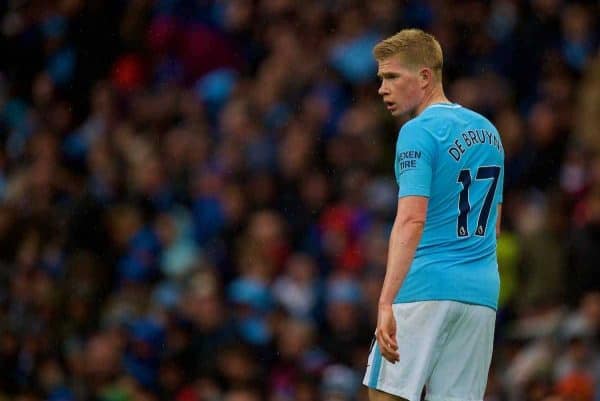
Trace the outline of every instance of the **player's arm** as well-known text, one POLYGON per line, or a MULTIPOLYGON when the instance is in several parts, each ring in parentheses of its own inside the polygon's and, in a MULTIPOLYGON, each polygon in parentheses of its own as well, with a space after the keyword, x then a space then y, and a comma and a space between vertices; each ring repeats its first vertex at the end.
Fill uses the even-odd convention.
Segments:
POLYGON ((379 301, 379 305, 391 305, 410 267, 418 244, 421 238, 425 223, 428 203, 428 198, 420 196, 408 196, 399 198, 396 216, 390 237, 386 273, 379 301))
POLYGON ((501 170, 497 187, 497 191, 498 203, 497 210, 496 233, 496 237, 500 237, 499 236, 501 232, 501 227, 502 207, 503 203, 504 181, 504 161, 502 158, 501 170))
POLYGON ((410 268, 417 247, 423 232, 427 212, 428 198, 420 196, 407 196, 399 198, 396 216, 390 236, 386 272, 379 302, 379 314, 378 323, 388 327, 378 327, 376 331, 376 336, 383 356, 392 363, 399 360, 398 347, 395 334, 395 323, 390 327, 390 322, 394 322, 392 310, 392 303, 402 284, 410 268))
POLYGON ((432 172, 434 159, 437 149, 437 144, 433 137, 418 124, 408 122, 404 125, 399 135, 396 149, 395 170, 396 177, 399 187, 397 211, 389 241, 387 267, 379 302, 376 336, 382 355, 392 363, 399 360, 398 349, 396 338, 396 325, 392 309, 392 303, 402 285, 411 265, 423 232, 431 188, 432 172))
POLYGON ((501 232, 501 224, 502 208, 502 204, 498 204, 497 213, 496 232, 496 237, 499 237, 501 232))

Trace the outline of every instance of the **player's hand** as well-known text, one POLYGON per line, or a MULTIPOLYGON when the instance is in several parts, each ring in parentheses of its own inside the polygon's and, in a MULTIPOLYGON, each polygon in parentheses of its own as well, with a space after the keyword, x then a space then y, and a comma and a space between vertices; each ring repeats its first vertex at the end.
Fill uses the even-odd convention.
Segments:
POLYGON ((394 363, 399 361, 399 356, 398 347, 396 339, 396 322, 394 318, 392 307, 391 305, 380 305, 378 311, 378 319, 375 334, 380 350, 384 358, 390 362, 394 363))

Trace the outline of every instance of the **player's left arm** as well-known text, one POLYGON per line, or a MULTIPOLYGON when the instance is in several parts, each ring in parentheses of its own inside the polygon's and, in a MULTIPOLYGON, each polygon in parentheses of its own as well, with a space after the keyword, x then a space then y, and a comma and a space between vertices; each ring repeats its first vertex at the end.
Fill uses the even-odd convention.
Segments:
POLYGON ((500 173, 499 180, 497 187, 498 204, 497 209, 496 233, 496 237, 499 237, 501 232, 501 228, 502 206, 503 202, 504 182, 504 158, 502 158, 502 168, 500 173))
POLYGON ((502 208, 502 204, 498 204, 497 211, 496 231, 496 237, 499 237, 501 233, 501 224, 502 208))

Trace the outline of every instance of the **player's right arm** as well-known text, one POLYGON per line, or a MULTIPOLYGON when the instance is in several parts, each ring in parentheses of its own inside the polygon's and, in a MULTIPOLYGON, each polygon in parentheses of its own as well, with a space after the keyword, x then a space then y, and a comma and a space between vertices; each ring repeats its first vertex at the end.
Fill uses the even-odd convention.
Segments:
POLYGON ((422 235, 427 214, 428 198, 421 196, 407 196, 399 198, 396 216, 390 236, 386 272, 379 301, 377 330, 375 334, 382 354, 387 360, 393 363, 399 360, 398 347, 396 339, 396 325, 392 310, 392 304, 409 270, 422 235))
POLYGON ((376 338, 383 356, 389 361, 393 363, 399 360, 398 347, 396 339, 396 326, 392 309, 392 305, 412 264, 413 259, 424 229, 433 172, 433 163, 437 145, 429 133, 424 130, 420 125, 410 121, 403 126, 399 135, 396 149, 395 168, 396 177, 399 187, 397 212, 390 237, 386 273, 379 301, 378 318, 376 333, 376 338))

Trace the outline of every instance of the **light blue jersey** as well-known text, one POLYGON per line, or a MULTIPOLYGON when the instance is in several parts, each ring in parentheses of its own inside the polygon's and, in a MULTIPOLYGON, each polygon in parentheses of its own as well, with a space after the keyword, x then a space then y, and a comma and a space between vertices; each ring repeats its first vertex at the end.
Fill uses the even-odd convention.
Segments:
POLYGON ((396 147, 395 172, 399 188, 399 197, 413 195, 429 197, 427 216, 423 234, 410 269, 393 303, 400 303, 429 300, 451 300, 497 308, 499 281, 496 251, 495 229, 498 205, 502 202, 504 167, 504 152, 497 129, 482 115, 456 104, 437 103, 429 106, 418 116, 404 124, 399 134, 396 147))

